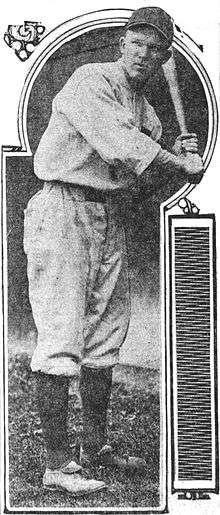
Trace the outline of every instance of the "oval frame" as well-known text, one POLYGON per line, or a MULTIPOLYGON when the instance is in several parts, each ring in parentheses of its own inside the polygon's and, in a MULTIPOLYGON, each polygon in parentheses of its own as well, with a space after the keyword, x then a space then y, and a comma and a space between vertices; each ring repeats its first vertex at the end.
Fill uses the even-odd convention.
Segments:
MULTIPOLYGON (((124 26, 134 10, 122 9, 105 9, 79 16, 63 23, 44 37, 31 60, 33 59, 33 64, 26 78, 23 88, 19 104, 18 117, 18 132, 22 148, 28 155, 32 155, 28 139, 27 128, 27 112, 28 102, 32 86, 35 79, 46 62, 52 54, 66 42, 94 29, 112 26, 124 26)), ((202 83, 206 97, 208 108, 208 135, 206 147, 203 156, 204 166, 205 170, 207 169, 212 157, 217 139, 218 127, 218 114, 217 103, 213 87, 210 79, 203 65, 197 56, 189 47, 184 40, 189 40, 191 46, 196 46, 189 38, 181 33, 182 40, 175 33, 173 45, 189 62, 194 68, 202 83)), ((162 204, 164 208, 171 209, 184 196, 188 195, 197 185, 187 183, 162 204)))

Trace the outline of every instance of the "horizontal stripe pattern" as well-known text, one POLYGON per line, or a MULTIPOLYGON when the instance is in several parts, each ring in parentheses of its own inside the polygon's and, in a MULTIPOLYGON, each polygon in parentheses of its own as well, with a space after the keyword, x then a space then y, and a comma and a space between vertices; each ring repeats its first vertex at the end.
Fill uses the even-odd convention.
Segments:
POLYGON ((210 258, 209 229, 205 227, 175 227, 174 232, 174 277, 176 338, 177 425, 178 467, 178 480, 212 480, 212 475, 211 387, 210 338, 211 325, 210 308, 210 258))

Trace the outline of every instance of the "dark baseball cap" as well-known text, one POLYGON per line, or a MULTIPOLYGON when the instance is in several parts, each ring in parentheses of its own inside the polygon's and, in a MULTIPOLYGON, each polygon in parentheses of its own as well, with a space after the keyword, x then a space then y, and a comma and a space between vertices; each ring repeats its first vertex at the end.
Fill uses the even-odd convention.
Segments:
POLYGON ((127 30, 131 30, 136 26, 148 25, 153 27, 159 31, 164 37, 167 41, 169 46, 172 44, 174 32, 173 23, 173 19, 162 9, 158 7, 144 7, 139 9, 138 9, 133 12, 125 27, 127 30))

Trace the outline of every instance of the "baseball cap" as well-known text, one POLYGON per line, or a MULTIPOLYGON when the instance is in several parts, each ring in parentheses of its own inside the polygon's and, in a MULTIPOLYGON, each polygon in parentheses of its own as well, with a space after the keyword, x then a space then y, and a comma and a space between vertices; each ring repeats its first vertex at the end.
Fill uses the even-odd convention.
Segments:
POLYGON ((156 29, 164 36, 170 46, 172 43, 174 33, 173 24, 173 19, 162 9, 158 7, 144 7, 139 9, 138 9, 133 12, 125 27, 126 30, 131 29, 136 26, 146 25, 150 25, 156 29))

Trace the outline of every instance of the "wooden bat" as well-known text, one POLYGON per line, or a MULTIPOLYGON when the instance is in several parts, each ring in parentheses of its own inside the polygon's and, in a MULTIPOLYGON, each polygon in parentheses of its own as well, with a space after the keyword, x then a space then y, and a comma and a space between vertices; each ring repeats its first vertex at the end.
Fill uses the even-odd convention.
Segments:
POLYGON ((177 119, 181 133, 188 133, 187 129, 184 112, 183 105, 179 89, 177 74, 174 57, 173 56, 163 65, 163 69, 166 80, 167 81, 170 93, 173 103, 177 119))
MULTIPOLYGON (((179 88, 178 81, 177 72, 173 55, 172 55, 170 59, 163 65, 163 69, 166 80, 167 81, 170 93, 173 103, 176 115, 180 130, 180 133, 184 134, 184 135, 188 133, 185 117, 182 100, 179 88)), ((192 177, 192 176, 189 177, 189 181, 194 184, 199 183, 204 173, 202 173, 192 177)), ((193 155, 196 156, 196 154, 193 155)))

